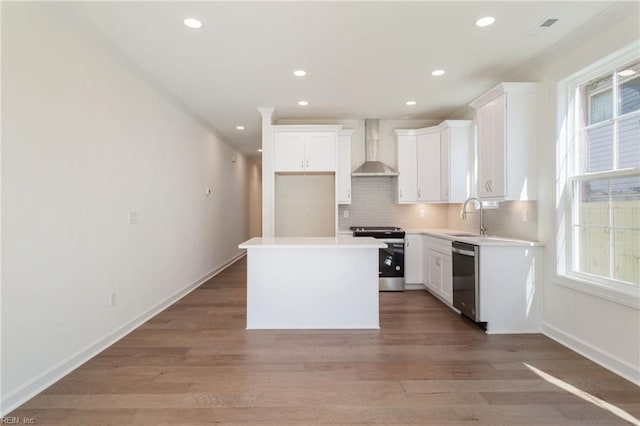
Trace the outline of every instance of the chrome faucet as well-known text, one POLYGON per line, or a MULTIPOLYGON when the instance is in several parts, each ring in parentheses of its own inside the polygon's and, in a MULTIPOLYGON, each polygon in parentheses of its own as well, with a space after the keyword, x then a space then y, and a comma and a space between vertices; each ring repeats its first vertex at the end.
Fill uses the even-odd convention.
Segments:
POLYGON ((467 205, 469 202, 474 201, 478 203, 480 211, 480 235, 485 235, 486 233, 486 229, 484 225, 484 212, 482 202, 476 197, 470 197, 464 202, 462 210, 461 217, 462 219, 466 219, 467 211, 466 212, 467 205))

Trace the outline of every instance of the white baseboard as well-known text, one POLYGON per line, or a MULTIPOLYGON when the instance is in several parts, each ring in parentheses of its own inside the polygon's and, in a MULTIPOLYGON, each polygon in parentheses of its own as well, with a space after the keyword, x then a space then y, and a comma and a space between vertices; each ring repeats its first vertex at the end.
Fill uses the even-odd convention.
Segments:
POLYGON ((542 332, 539 330, 509 330, 505 329, 506 330, 488 330, 487 329, 486 334, 493 334, 498 335, 503 334, 539 334, 542 332))
POLYGON ((412 290, 410 291, 417 290, 426 290, 426 288, 423 284, 419 283, 405 283, 404 288, 404 290, 412 290))
POLYGON ((37 377, 16 391, 9 395, 0 402, 0 419, 73 371, 98 354, 121 339, 144 323, 176 302, 207 281, 246 255, 245 250, 168 298, 144 312, 135 318, 71 356, 57 366, 37 377))
POLYGON ((640 366, 634 365, 616 356, 581 339, 561 330, 558 328, 547 323, 543 323, 543 334, 607 369, 639 386, 640 386, 640 366))

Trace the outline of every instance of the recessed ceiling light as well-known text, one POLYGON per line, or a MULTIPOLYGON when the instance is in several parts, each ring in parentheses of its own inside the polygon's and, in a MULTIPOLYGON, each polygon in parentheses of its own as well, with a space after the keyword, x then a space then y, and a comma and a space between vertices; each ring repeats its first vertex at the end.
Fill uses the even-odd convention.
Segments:
POLYGON ((263 152, 263 149, 260 148, 256 151, 260 152, 263 152))
POLYGON ((306 76, 306 71, 302 70, 295 70, 293 73, 294 75, 298 77, 302 77, 306 76))
POLYGON ((416 105, 417 102, 415 101, 407 101, 406 104, 408 106, 412 106, 416 105))
POLYGON ((436 70, 432 71, 431 75, 434 76, 441 76, 445 74, 445 71, 441 69, 436 70))
POLYGON ((475 23, 476 26, 481 27, 486 27, 491 25, 495 22, 495 18, 491 16, 486 16, 488 17, 483 17, 478 19, 475 23))
POLYGON ((184 18, 184 23, 187 27, 195 29, 201 28, 203 26, 202 22, 197 19, 193 18, 186 18, 185 20, 184 18))
POLYGON ((236 129, 239 130, 243 130, 246 128, 243 126, 236 126, 236 129))
POLYGON ((306 106, 308 105, 308 101, 300 100, 302 101, 298 101, 298 105, 302 106, 306 106))
POLYGON ((636 71, 632 69, 626 69, 619 72, 618 73, 619 76, 624 77, 632 76, 632 75, 636 74, 636 71))

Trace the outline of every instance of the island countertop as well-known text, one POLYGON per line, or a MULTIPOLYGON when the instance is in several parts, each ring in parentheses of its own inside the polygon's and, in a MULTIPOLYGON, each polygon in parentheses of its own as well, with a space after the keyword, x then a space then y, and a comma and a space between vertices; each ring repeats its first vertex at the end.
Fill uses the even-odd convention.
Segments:
POLYGON ((381 241, 370 237, 361 237, 357 238, 347 237, 256 237, 240 244, 239 248, 243 249, 266 248, 336 248, 340 249, 359 248, 385 248, 388 246, 381 241))

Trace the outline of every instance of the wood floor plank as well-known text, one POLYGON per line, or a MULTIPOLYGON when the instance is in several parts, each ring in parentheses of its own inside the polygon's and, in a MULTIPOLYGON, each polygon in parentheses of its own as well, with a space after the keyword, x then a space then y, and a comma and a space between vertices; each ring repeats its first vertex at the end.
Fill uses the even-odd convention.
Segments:
POLYGON ((242 259, 9 415, 33 418, 35 424, 109 425, 310 424, 461 425, 558 425, 603 426, 630 424, 609 410, 572 394, 538 376, 527 364, 617 408, 630 416, 640 417, 640 388, 542 335, 487 335, 424 291, 380 294, 381 330, 246 330, 246 261, 242 259))

